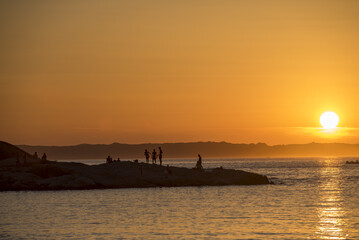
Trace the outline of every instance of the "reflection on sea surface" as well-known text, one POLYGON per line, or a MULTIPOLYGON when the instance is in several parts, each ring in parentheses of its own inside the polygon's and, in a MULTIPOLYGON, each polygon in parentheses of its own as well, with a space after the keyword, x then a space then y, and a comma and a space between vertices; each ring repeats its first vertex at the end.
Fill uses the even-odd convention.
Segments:
POLYGON ((317 208, 319 221, 317 227, 317 237, 321 239, 347 239, 347 234, 343 230, 343 226, 345 225, 344 216, 344 212, 342 208, 343 202, 342 189, 340 185, 342 180, 342 168, 338 167, 335 160, 325 159, 323 163, 323 166, 320 170, 321 179, 321 183, 319 186, 319 203, 317 208))
MULTIPOLYGON (((106 189, 102 190, 68 191, 34 191, 0 192, 0 239, 82 239, 86 240, 97 239, 207 239, 263 239, 267 240, 298 239, 359 239, 359 165, 345 165, 345 159, 205 159, 204 165, 207 169, 220 166, 265 174, 271 178, 276 184, 256 186, 181 187, 173 188, 106 189)), ((181 159, 169 161, 165 163, 172 166, 193 167, 195 160, 181 159)))

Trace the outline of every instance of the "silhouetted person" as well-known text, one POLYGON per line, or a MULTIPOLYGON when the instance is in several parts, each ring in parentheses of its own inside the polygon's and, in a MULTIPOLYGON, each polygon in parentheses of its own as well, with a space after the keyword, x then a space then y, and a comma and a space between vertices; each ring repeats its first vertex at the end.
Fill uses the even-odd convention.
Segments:
POLYGON ((146 163, 149 163, 150 151, 149 153, 147 149, 146 148, 144 154, 146 159, 146 163))
POLYGON ((198 154, 199 159, 198 160, 196 164, 196 169, 199 170, 203 170, 202 163, 202 158, 200 154, 198 154))
POLYGON ((162 164, 162 158, 163 152, 160 146, 159 148, 159 161, 161 166, 162 164))
POLYGON ((33 156, 34 159, 38 159, 38 156, 36 151, 33 156))
POLYGON ((27 156, 25 152, 23 159, 24 159, 24 164, 28 163, 27 162, 27 156))
POLYGON ((107 163, 111 163, 112 161, 112 159, 109 155, 106 160, 107 163))
POLYGON ((117 162, 120 162, 120 158, 118 156, 117 162))
POLYGON ((155 149, 153 149, 152 156, 152 164, 156 164, 157 154, 155 149))
POLYGON ((47 157, 46 153, 44 153, 41 159, 43 162, 47 161, 47 157))

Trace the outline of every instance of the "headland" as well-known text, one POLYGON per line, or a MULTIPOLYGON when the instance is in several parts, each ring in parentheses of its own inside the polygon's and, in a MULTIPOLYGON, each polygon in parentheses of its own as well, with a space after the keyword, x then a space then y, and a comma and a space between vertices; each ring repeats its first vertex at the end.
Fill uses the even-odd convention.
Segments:
POLYGON ((238 170, 218 168, 201 170, 169 166, 163 166, 135 161, 118 161, 110 163, 105 163, 97 165, 89 165, 73 162, 62 162, 43 160, 31 157, 31 155, 16 147, 10 144, 4 146, 4 142, 0 142, 1 150, 6 149, 12 153, 6 155, 6 157, 0 160, 0 191, 23 190, 60 190, 93 189, 122 188, 166 187, 193 186, 213 186, 236 185, 249 185, 268 184, 270 183, 267 177, 259 174, 238 170), (19 154, 24 154, 28 155, 26 162, 18 161, 19 154), (17 157, 12 157, 15 153, 17 157))

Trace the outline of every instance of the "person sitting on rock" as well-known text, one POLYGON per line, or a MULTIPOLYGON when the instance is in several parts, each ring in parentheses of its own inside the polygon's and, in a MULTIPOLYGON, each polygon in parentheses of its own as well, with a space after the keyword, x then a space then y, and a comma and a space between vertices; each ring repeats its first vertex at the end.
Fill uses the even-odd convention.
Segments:
POLYGON ((202 158, 200 154, 198 154, 199 159, 198 160, 196 164, 196 169, 199 170, 203 170, 202 162, 202 158))
POLYGON ((112 161, 112 159, 109 155, 106 160, 107 163, 111 163, 112 161))
POLYGON ((152 156, 152 164, 156 164, 157 154, 155 149, 153 149, 152 156))
POLYGON ((47 157, 46 153, 44 153, 41 159, 42 159, 43 162, 47 161, 47 157))
POLYGON ((147 149, 146 148, 144 154, 146 159, 146 163, 149 163, 150 151, 149 153, 147 149))

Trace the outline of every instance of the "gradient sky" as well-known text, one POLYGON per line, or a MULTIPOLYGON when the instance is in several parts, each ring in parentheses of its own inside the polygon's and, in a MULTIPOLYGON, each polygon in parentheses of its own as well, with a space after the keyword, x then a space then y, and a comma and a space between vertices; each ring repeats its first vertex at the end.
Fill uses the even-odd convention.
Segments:
POLYGON ((359 1, 302 0, 298 1, 279 0, 215 1, 155 1, 139 0, 117 1, 75 1, 4 1, 0 1, 0 139, 16 144, 64 145, 83 143, 104 143, 121 142, 126 143, 200 141, 225 141, 239 143, 262 142, 273 144, 320 142, 338 142, 359 143, 359 16, 359 1), (320 130, 319 117, 325 111, 335 111, 341 119, 336 132, 327 133, 320 130))

